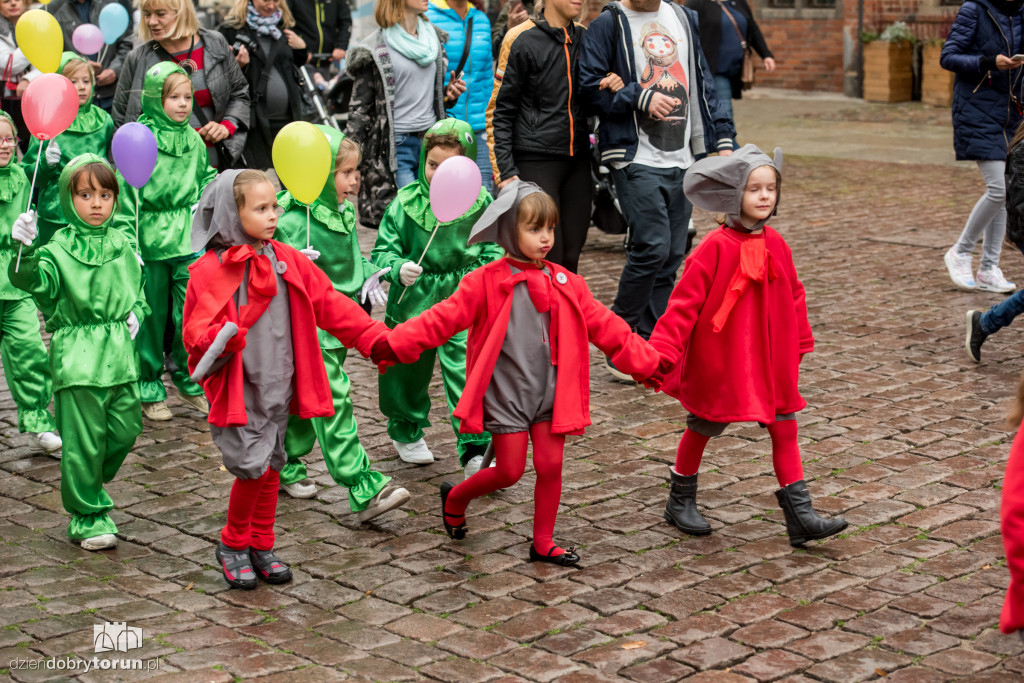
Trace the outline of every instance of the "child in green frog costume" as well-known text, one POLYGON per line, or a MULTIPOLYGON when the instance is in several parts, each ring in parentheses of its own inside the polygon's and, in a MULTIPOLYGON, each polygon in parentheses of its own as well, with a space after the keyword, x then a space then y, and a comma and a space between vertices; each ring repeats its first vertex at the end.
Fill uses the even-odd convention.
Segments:
MULTIPOLYGON (((56 426, 53 416, 48 409, 52 394, 50 371, 47 362, 47 352, 41 337, 37 312, 29 294, 13 286, 7 276, 7 264, 17 258, 18 245, 7 235, 0 235, 0 355, 8 385, 17 408, 19 432, 31 432, 36 443, 48 452, 61 448, 61 440, 53 431, 56 426)), ((28 205, 30 181, 16 160, 17 144, 17 130, 13 121, 5 112, 0 111, 0 158, 0 224, 11 227, 28 205)))
POLYGON ((12 259, 7 271, 13 285, 31 294, 47 320, 46 329, 51 332, 50 357, 57 423, 64 440, 61 464, 61 499, 71 518, 67 529, 68 537, 90 551, 115 547, 117 528, 108 514, 114 504, 102 485, 113 479, 142 429, 138 382, 139 370, 132 342, 148 309, 142 289, 142 271, 129 239, 113 226, 119 188, 115 174, 104 158, 88 153, 74 159, 63 169, 58 182, 62 209, 70 225, 58 231, 45 246, 39 248, 34 217, 29 212, 17 217, 10 236, 24 245, 20 266, 12 259))
MULTIPOLYGON (((422 146, 418 180, 400 189, 397 197, 389 206, 381 222, 371 260, 376 266, 391 269, 384 277, 391 283, 385 315, 385 323, 391 327, 410 319, 451 295, 465 274, 504 255, 503 249, 494 243, 466 244, 471 228, 493 198, 482 188, 474 205, 460 218, 441 225, 425 254, 425 249, 438 222, 430 207, 430 184, 434 171, 445 159, 461 154, 475 160, 476 140, 470 124, 449 117, 437 122, 425 134, 422 146)), ((466 384, 466 331, 454 336, 438 349, 424 352, 415 363, 395 365, 379 376, 379 403, 381 411, 389 418, 387 431, 402 460, 418 464, 433 463, 433 455, 425 443, 423 428, 430 425, 428 387, 433 375, 435 356, 439 358, 449 412, 453 411, 466 384)), ((459 432, 459 420, 452 417, 460 462, 470 475, 478 469, 490 439, 489 434, 463 434, 459 432)))
POLYGON ((81 154, 92 153, 105 158, 109 156, 115 125, 109 114, 93 103, 95 75, 87 59, 74 52, 66 51, 62 55, 58 71, 72 82, 79 96, 78 113, 68 129, 48 142, 42 142, 34 137, 30 138, 27 152, 22 160, 22 165, 28 174, 33 174, 39 154, 44 156, 38 166, 37 186, 41 188, 37 205, 38 213, 37 217, 40 234, 40 245, 46 245, 55 232, 69 224, 63 214, 56 180, 67 163, 81 154))
POLYGON ((198 203, 203 190, 217 173, 209 164, 205 142, 189 124, 192 106, 192 83, 179 65, 161 61, 146 72, 141 100, 142 114, 138 121, 154 131, 158 150, 156 165, 150 181, 139 191, 142 207, 138 207, 135 192, 128 193, 122 198, 123 211, 133 222, 138 212, 139 235, 138 240, 143 266, 146 296, 152 312, 143 326, 136 343, 140 358, 140 388, 144 414, 151 420, 170 420, 173 416, 165 404, 167 394, 163 383, 165 331, 169 318, 174 330, 171 354, 177 368, 170 373, 183 401, 206 414, 210 409, 201 386, 190 380, 182 337, 182 315, 189 274, 188 268, 197 258, 190 246, 193 207, 198 203))
MULTIPOLYGON (((333 416, 304 419, 294 415, 289 417, 285 441, 288 460, 280 475, 280 488, 293 497, 306 498, 314 496, 317 488, 309 478, 301 457, 309 454, 318 440, 328 469, 335 482, 348 488, 350 507, 361 523, 403 504, 410 498, 405 488, 387 485, 391 478, 371 469, 367 453, 359 442, 350 393, 350 381, 343 368, 348 350, 332 335, 318 329, 320 348, 327 371, 334 410, 333 416)), ((307 206, 286 191, 278 194, 278 203, 284 210, 277 224, 276 238, 303 253, 328 275, 336 291, 358 301, 383 304, 387 300, 379 279, 387 272, 370 263, 360 252, 353 206, 348 197, 356 188, 360 151, 358 146, 333 127, 319 125, 328 140, 335 163, 320 195, 309 207, 309 230, 307 243, 307 206)))

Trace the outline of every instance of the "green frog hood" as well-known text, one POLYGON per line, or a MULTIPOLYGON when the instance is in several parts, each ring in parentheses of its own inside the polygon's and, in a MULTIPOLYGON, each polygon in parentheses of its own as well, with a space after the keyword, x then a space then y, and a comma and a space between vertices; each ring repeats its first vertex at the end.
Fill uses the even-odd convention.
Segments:
MULTIPOLYGON (((317 125, 316 128, 323 132, 329 143, 331 151, 331 170, 319 196, 310 207, 312 215, 331 230, 345 234, 349 233, 355 225, 354 209, 350 201, 346 201, 340 208, 334 178, 334 170, 340 145, 345 136, 342 132, 331 126, 317 125)), ((279 203, 285 211, 306 206, 293 197, 290 192, 283 192, 279 197, 279 203)))
POLYGON ((64 214, 69 223, 69 229, 59 231, 50 242, 62 247, 77 260, 88 265, 101 265, 120 256, 124 251, 129 250, 128 240, 117 230, 109 229, 114 220, 118 208, 116 202, 110 216, 100 226, 92 226, 79 216, 73 204, 74 189, 71 185, 74 174, 85 165, 94 163, 101 164, 114 172, 106 160, 95 154, 83 154, 73 159, 61 172, 58 183, 61 206, 64 214))
POLYGON ((146 71, 141 101, 142 113, 138 120, 153 131, 160 151, 176 156, 181 156, 197 145, 204 144, 197 132, 192 129, 188 119, 182 122, 176 122, 167 115, 163 108, 162 95, 165 81, 173 74, 178 73, 187 77, 185 71, 175 63, 163 61, 156 64, 146 71))
MULTIPOLYGON (((11 202, 15 196, 21 192, 22 188, 28 185, 28 179, 23 169, 17 160, 17 149, 15 148, 7 165, 0 168, 0 202, 5 203, 11 202)), ((5 112, 0 109, 0 120, 7 121, 12 131, 12 136, 17 137, 18 133, 17 127, 12 118, 5 112)))
MULTIPOLYGON (((463 149, 464 155, 471 159, 476 160, 476 137, 470 124, 455 118, 447 118, 438 121, 426 131, 421 145, 418 176, 418 181, 398 190, 398 199, 407 215, 425 230, 431 231, 438 222, 429 206, 430 186, 425 177, 425 170, 428 141, 434 136, 443 135, 452 135, 456 137, 463 149)), ((482 207, 487 191, 481 188, 481 194, 466 215, 474 213, 482 207)))
MULTIPOLYGON (((68 132, 85 134, 92 133, 101 129, 105 124, 104 112, 93 103, 95 88, 95 74, 92 75, 93 80, 89 100, 84 104, 79 105, 78 114, 67 130, 68 132)), ((77 53, 70 51, 64 51, 62 55, 57 73, 63 73, 64 68, 71 62, 76 60, 88 65, 88 60, 77 53)))

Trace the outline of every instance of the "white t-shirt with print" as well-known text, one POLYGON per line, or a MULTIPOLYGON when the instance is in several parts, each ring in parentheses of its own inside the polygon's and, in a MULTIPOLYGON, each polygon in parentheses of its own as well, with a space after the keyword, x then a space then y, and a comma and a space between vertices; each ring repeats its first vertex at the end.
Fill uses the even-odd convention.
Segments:
MULTIPOLYGON (((645 112, 636 112, 639 128, 639 142, 637 152, 632 162, 658 168, 688 168, 695 160, 689 144, 691 131, 689 79, 690 47, 687 32, 681 24, 676 13, 668 3, 662 3, 657 12, 638 12, 622 7, 623 12, 629 23, 636 67, 635 79, 645 89, 651 89, 679 100, 680 104, 663 120, 656 119, 645 112)), ((617 167, 627 165, 620 162, 617 167)))

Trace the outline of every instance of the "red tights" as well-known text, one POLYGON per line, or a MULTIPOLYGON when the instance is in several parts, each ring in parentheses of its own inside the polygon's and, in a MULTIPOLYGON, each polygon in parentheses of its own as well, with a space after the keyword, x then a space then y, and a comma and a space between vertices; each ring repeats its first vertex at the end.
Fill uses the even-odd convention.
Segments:
MULTIPOLYGON (((553 532, 561 494, 561 479, 564 436, 551 434, 551 421, 533 424, 529 431, 492 435, 496 466, 482 469, 471 477, 453 488, 447 498, 448 523, 458 524, 464 521, 455 516, 464 515, 469 503, 474 499, 511 486, 518 482, 525 472, 528 441, 533 440, 533 463, 537 475, 534 500, 535 512, 533 531, 534 549, 546 556, 554 545, 553 532)), ((557 547, 551 555, 559 555, 565 551, 557 547)))
MULTIPOLYGON (((778 420, 767 427, 771 438, 773 466, 779 484, 782 488, 804 478, 797 437, 798 428, 796 420, 778 420)), ((689 428, 684 433, 678 448, 675 469, 679 475, 689 476, 697 473, 701 462, 703 451, 710 438, 700 434, 689 428)))
POLYGON ((227 522, 221 532, 221 541, 230 548, 239 550, 251 547, 258 550, 272 550, 275 542, 274 527, 278 497, 279 473, 269 468, 261 477, 254 479, 236 479, 231 490, 227 515, 227 522))

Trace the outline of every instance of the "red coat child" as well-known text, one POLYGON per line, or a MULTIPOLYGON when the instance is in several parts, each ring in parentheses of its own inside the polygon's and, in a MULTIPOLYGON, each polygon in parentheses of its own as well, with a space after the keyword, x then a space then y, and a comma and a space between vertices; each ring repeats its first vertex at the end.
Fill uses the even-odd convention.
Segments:
POLYGON ((1001 534, 1010 575, 1010 580, 1002 610, 999 627, 1004 634, 1024 629, 1024 437, 1019 429, 1012 445, 1002 485, 1002 497, 1000 513, 1001 534))

